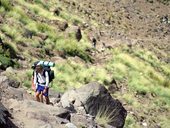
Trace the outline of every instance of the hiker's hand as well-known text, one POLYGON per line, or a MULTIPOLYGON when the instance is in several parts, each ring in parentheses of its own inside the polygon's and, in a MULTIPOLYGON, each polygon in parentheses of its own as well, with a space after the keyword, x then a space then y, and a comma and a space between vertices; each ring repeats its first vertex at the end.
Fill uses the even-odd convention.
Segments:
POLYGON ((33 90, 34 90, 35 93, 36 91, 36 87, 35 86, 33 90))
POLYGON ((45 94, 47 90, 47 89, 46 87, 43 91, 43 94, 45 94))
POLYGON ((36 88, 36 84, 33 85, 33 89, 36 93, 37 86, 36 88))

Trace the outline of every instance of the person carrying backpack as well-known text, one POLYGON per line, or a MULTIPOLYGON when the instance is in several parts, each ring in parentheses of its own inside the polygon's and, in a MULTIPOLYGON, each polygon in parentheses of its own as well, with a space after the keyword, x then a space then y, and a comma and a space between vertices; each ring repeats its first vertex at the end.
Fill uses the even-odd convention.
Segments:
POLYGON ((44 61, 38 61, 34 63, 34 65, 33 70, 34 68, 32 83, 32 87, 36 93, 35 96, 36 94, 36 100, 39 102, 43 102, 43 96, 45 96, 46 102, 46 104, 50 104, 50 101, 48 95, 49 88, 49 84, 54 78, 54 72, 50 69, 49 62, 48 65, 45 65, 44 61))

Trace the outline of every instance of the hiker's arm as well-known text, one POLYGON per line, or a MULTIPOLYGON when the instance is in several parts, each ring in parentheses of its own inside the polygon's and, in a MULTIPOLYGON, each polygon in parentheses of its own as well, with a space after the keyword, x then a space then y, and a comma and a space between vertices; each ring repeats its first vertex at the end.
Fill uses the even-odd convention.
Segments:
POLYGON ((37 80, 37 76, 35 71, 34 73, 34 82, 33 82, 36 87, 37 80))
POLYGON ((46 85, 45 85, 47 89, 49 85, 49 75, 47 71, 45 72, 46 80, 46 85))

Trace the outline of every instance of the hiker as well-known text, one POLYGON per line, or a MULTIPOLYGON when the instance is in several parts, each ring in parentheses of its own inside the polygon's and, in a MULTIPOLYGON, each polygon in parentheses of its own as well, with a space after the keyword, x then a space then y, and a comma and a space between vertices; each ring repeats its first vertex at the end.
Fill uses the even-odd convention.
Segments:
POLYGON ((39 64, 37 64, 35 68, 34 75, 34 83, 33 81, 36 91, 35 89, 36 93, 36 100, 39 102, 43 102, 43 96, 45 96, 46 102, 46 104, 49 104, 50 103, 48 95, 49 85, 49 76, 48 72, 43 69, 43 65, 39 64))
MULTIPOLYGON (((36 94, 35 93, 37 101, 43 102, 43 91, 39 91, 39 93, 37 93, 38 85, 43 80, 39 80, 41 77, 45 80, 43 81, 45 86, 47 85, 48 86, 46 90, 47 90, 47 94, 49 90, 49 85, 53 80, 55 78, 54 73, 53 69, 52 71, 51 68, 52 67, 56 66, 54 65, 56 64, 50 61, 37 61, 33 63, 32 67, 33 71, 32 78, 32 88, 36 94), (39 79, 38 76, 38 70, 40 70, 39 73, 40 77, 41 76, 39 79), (46 81, 46 76, 50 79, 47 79, 47 82, 46 81), (46 75, 47 73, 49 75, 46 75), (48 85, 47 83, 48 82, 48 85)), ((47 105, 48 104, 52 104, 49 101, 48 95, 47 98, 45 95, 47 105)), ((43 86, 41 84, 39 85, 43 86)))

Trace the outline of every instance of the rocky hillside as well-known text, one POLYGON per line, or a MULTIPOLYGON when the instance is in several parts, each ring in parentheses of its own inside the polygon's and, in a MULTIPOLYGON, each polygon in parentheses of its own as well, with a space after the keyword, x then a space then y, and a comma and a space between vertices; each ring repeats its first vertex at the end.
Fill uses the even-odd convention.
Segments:
MULTIPOLYGON (((111 127, 107 120, 114 122, 113 115, 108 115, 107 106, 104 113, 105 117, 101 116, 100 110, 96 115, 94 110, 82 115, 77 115, 73 109, 78 110, 76 104, 74 104, 76 96, 71 97, 65 92, 66 98, 63 102, 72 103, 71 106, 66 105, 65 107, 57 106, 61 103, 62 99, 58 98, 57 92, 61 94, 68 90, 82 86, 95 81, 104 85, 112 97, 120 100, 123 106, 127 111, 127 116, 124 127, 131 128, 137 127, 160 128, 166 128, 170 126, 169 120, 170 120, 170 34, 170 6, 169 0, 87 0, 83 1, 77 0, 11 0, 0 0, 0 83, 1 101, 3 104, 0 111, 6 114, 0 115, 0 122, 3 126, 4 119, 9 123, 9 127, 30 127, 28 120, 36 124, 35 127, 42 123, 42 127, 55 127, 54 125, 63 123, 66 124, 70 122, 78 127, 89 127, 93 126, 102 127, 111 127), (49 60, 55 62, 57 65, 53 68, 56 77, 51 85, 51 89, 55 91, 54 95, 50 97, 53 103, 56 103, 57 108, 37 103, 33 101, 33 93, 31 89, 31 79, 32 73, 31 64, 37 60, 49 60), (87 123, 77 124, 79 118, 91 122, 89 126, 85 125, 87 123), (43 111, 42 116, 35 112, 36 110, 43 111), (4 79, 10 79, 4 86, 4 79), (71 116, 70 120, 64 117, 68 115, 71 116), (36 107, 38 105, 42 106, 42 110, 36 107), (28 111, 23 110, 22 108, 28 108, 28 111), (56 113, 61 110, 65 113, 56 113), (68 102, 67 102, 68 97, 72 98, 68 102), (61 114, 62 119, 57 116, 61 114), (60 121, 57 124, 54 120, 60 121), (10 89, 5 89, 10 85, 10 89), (10 99, 8 102, 4 99, 10 99), (35 121, 32 117, 36 117, 35 121), (96 119, 100 119, 97 123, 96 119), (90 119, 95 117, 95 120, 90 119), (27 117, 22 119, 25 115, 27 117)), ((122 123, 112 126, 119 127, 123 127, 124 121, 118 120, 122 123)), ((123 116, 125 120, 126 114, 118 114, 123 116)), ((114 114, 120 111, 113 111, 114 114)), ((93 84, 97 88, 98 84, 93 84)), ((90 101, 95 100, 91 97, 90 101)), ((79 93, 78 97, 83 94, 79 93)), ((58 125, 62 127, 66 125, 64 125, 58 125)), ((71 94, 75 91, 70 91, 71 94)))
POLYGON ((98 45, 104 45, 113 47, 115 43, 124 43, 130 45, 138 45, 154 52, 158 57, 163 59, 164 61, 169 62, 169 58, 167 55, 169 55, 170 44, 169 39, 169 33, 170 35, 169 26, 170 22, 169 15, 170 10, 169 6, 168 1, 146 0, 119 0, 121 1, 114 0, 110 1, 110 0, 103 1, 101 0, 97 1, 93 0, 94 1, 88 0, 84 1, 76 0, 71 1, 69 0, 63 0, 62 3, 70 12, 80 16, 81 17, 86 19, 88 23, 95 23, 88 29, 93 32, 93 36, 97 39, 98 45))

